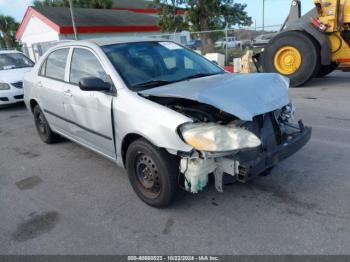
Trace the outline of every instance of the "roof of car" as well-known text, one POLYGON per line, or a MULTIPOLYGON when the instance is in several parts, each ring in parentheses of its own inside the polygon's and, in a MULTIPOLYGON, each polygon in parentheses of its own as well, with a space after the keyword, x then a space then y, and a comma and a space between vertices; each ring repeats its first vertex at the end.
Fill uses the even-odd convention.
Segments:
POLYGON ((158 41, 169 41, 169 40, 157 38, 143 37, 123 37, 109 38, 105 37, 107 38, 101 38, 88 40, 100 46, 110 45, 114 44, 123 43, 145 42, 158 41))
POLYGON ((100 46, 105 46, 109 45, 125 43, 146 42, 157 42, 159 41, 172 42, 172 41, 165 39, 160 38, 142 37, 107 37, 105 38, 100 38, 85 40, 79 40, 63 41, 54 46, 56 47, 61 46, 67 46, 84 45, 88 45, 92 43, 97 45, 100 46))

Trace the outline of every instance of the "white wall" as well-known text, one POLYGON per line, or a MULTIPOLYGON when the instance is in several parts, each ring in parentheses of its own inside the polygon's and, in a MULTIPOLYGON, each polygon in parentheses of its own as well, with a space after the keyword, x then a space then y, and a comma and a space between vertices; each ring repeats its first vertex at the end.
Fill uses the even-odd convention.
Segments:
MULTIPOLYGON (((26 48, 29 56, 32 60, 37 61, 41 54, 41 51, 46 51, 46 49, 52 46, 56 41, 63 40, 74 40, 74 34, 60 34, 39 19, 32 15, 24 31, 20 41, 26 48), (38 47, 38 43, 42 47, 40 51, 38 47)), ((79 34, 78 36, 80 40, 99 38, 114 37, 143 37, 147 36, 151 37, 164 38, 180 42, 187 42, 190 38, 189 32, 179 32, 175 34, 166 34, 158 32, 131 32, 127 33, 105 33, 83 34, 79 34)))
POLYGON ((59 40, 59 35, 56 31, 34 16, 32 16, 29 21, 25 29, 21 38, 20 37, 20 42, 25 45, 28 49, 29 56, 34 60, 36 61, 38 57, 38 55, 37 51, 33 49, 33 44, 37 43, 50 42, 59 40))

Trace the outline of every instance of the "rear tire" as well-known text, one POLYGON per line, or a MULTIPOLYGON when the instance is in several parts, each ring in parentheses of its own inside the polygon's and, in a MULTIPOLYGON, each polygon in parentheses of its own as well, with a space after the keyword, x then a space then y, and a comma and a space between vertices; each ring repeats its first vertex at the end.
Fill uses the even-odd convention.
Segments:
POLYGON ((317 44, 311 36, 309 36, 305 33, 297 31, 288 31, 280 34, 273 38, 269 44, 265 48, 263 56, 263 61, 262 63, 264 72, 274 72, 279 73, 286 76, 290 79, 291 86, 296 87, 300 86, 304 84, 312 78, 319 69, 320 65, 319 48, 317 44), (277 66, 275 60, 276 56, 281 49, 289 47, 293 49, 298 51, 301 58, 300 65, 289 73, 283 72, 277 69, 277 66))
POLYGON ((138 197, 148 205, 159 208, 168 206, 172 200, 178 188, 179 165, 179 161, 176 156, 171 155, 165 150, 156 147, 144 139, 138 139, 129 146, 126 156, 126 166, 130 182, 138 197))
POLYGON ((338 67, 338 63, 332 63, 329 65, 321 65, 320 69, 319 70, 316 74, 315 77, 320 78, 324 77, 325 76, 326 76, 331 73, 338 67))
POLYGON ((37 131, 39 135, 39 136, 43 142, 48 144, 52 144, 58 141, 59 136, 51 130, 51 129, 46 118, 38 104, 36 105, 33 110, 34 120, 37 131))

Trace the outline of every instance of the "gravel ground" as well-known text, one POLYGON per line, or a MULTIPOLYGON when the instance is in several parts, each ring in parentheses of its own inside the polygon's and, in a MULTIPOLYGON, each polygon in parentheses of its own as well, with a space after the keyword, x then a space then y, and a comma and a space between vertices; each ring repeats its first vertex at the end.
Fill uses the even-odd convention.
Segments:
POLYGON ((303 149, 275 168, 270 176, 257 178, 249 183, 226 186, 223 194, 216 192, 212 184, 202 193, 195 195, 184 193, 179 195, 173 205, 168 209, 160 210, 147 206, 138 199, 130 187, 126 173, 111 162, 80 146, 66 140, 51 146, 43 144, 36 133, 32 117, 21 104, 0 110, 0 254, 230 254, 350 254, 350 103, 349 74, 337 72, 326 78, 315 80, 304 88, 291 89, 290 93, 298 110, 298 117, 303 119, 304 123, 313 127, 313 138, 303 149))

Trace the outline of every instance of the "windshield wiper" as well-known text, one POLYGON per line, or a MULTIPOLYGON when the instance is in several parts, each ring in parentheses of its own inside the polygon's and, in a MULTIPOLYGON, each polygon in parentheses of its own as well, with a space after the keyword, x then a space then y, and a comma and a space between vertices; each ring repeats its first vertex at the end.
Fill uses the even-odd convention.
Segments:
POLYGON ((143 88, 152 87, 156 87, 169 84, 174 82, 170 81, 162 80, 151 80, 149 81, 133 85, 132 87, 135 88, 143 88))

